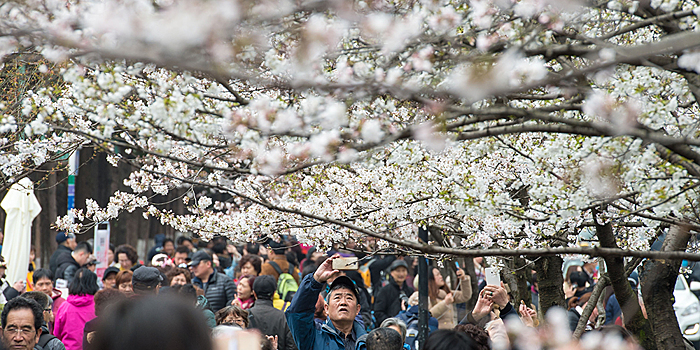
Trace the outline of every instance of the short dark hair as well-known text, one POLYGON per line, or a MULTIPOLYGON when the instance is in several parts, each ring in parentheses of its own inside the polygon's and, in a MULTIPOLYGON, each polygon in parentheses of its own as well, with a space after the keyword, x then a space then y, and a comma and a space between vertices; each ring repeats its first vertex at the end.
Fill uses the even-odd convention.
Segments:
POLYGON ((106 308, 122 300, 126 299, 126 295, 118 290, 110 288, 106 288, 99 291, 94 295, 95 309, 95 315, 100 316, 106 308))
POLYGON ((256 255, 248 254, 250 255, 243 256, 239 261, 238 266, 243 267, 246 263, 250 262, 253 267, 258 274, 262 273, 261 272, 262 266, 262 259, 260 256, 256 255))
POLYGON ((424 345, 424 350, 452 350, 456 349, 465 350, 470 350, 475 349, 472 339, 465 333, 460 331, 440 329, 430 334, 424 345))
POLYGON ((31 291, 23 294, 22 295, 23 298, 30 299, 35 301, 42 307, 42 311, 47 308, 50 307, 50 301, 49 296, 42 292, 35 291, 31 291))
POLYGON ((138 261, 138 255, 134 247, 131 246, 127 244, 123 244, 123 245, 118 246, 116 251, 115 252, 116 259, 118 260, 118 255, 122 253, 126 255, 127 257, 131 262, 131 263, 135 265, 138 261))
POLYGON ((399 333, 393 329, 382 327, 373 330, 368 334, 366 343, 368 350, 401 350, 403 347, 403 342, 399 333))
POLYGON ((296 253, 292 251, 288 251, 284 253, 287 261, 288 261, 288 263, 297 267, 299 266, 299 263, 296 256, 296 253))
POLYGON ((196 301, 197 299, 197 292, 195 287, 191 284, 186 284, 184 285, 177 285, 172 287, 177 293, 180 296, 191 301, 196 301))
POLYGON ((70 284, 69 289, 69 295, 94 295, 99 289, 97 282, 97 275, 88 269, 83 267, 78 270, 70 284))
POLYGON ((183 236, 179 236, 176 241, 176 242, 178 246, 182 245, 184 241, 190 241, 188 242, 192 243, 192 241, 189 237, 183 236))
POLYGON ((93 250, 91 245, 87 242, 84 241, 77 244, 76 249, 75 247, 74 252, 86 252, 89 254, 93 254, 93 250))
POLYGON ((35 270, 32 276, 32 282, 35 284, 40 280, 43 278, 47 278, 52 281, 53 281, 53 276, 54 278, 52 271, 49 269, 40 268, 36 270, 35 270))
POLYGON ((217 243, 216 242, 212 248, 212 250, 216 255, 224 254, 226 251, 227 246, 226 243, 220 242, 217 243))
POLYGON ((190 249, 186 246, 182 245, 180 245, 175 249, 175 253, 185 253, 189 255, 191 253, 190 249))
POLYGON ((274 254, 280 255, 284 255, 287 248, 287 246, 283 243, 281 243, 271 240, 268 243, 269 248, 274 252, 274 254))
POLYGON ((171 238, 165 238, 163 242, 163 248, 167 242, 168 244, 168 242, 173 243, 174 246, 175 244, 175 243, 173 239, 171 238))
POLYGON ((213 349, 212 340, 203 313, 195 307, 193 302, 186 302, 175 298, 148 296, 142 298, 128 299, 111 306, 106 313, 99 318, 99 324, 91 348, 103 350, 119 350, 123 349, 138 350, 165 348, 172 350, 184 350, 213 349))
POLYGON ((260 245, 257 243, 247 243, 245 247, 245 250, 249 253, 247 254, 255 255, 259 255, 259 249, 260 245))
POLYGON ((7 317, 9 313, 14 310, 27 309, 31 310, 33 314, 34 318, 34 325, 36 332, 41 328, 43 321, 43 309, 36 301, 19 296, 12 299, 5 304, 1 314, 0 315, 0 320, 2 323, 3 330, 7 324, 7 317))

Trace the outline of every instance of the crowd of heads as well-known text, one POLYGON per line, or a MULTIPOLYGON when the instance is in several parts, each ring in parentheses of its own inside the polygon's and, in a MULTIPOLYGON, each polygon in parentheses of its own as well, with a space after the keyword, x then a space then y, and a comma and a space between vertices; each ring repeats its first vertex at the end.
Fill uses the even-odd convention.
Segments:
MULTIPOLYGON (((77 242, 74 235, 60 233, 56 238, 80 267, 72 273, 67 285, 67 296, 88 296, 94 303, 95 324, 86 328, 85 349, 142 349, 159 348, 180 349, 211 349, 213 342, 212 334, 225 334, 227 328, 244 330, 251 327, 251 307, 257 301, 280 302, 284 310, 291 302, 281 297, 278 282, 281 272, 270 273, 271 262, 284 263, 286 272, 321 282, 326 285, 316 300, 314 322, 330 324, 341 333, 353 332, 358 322, 367 333, 361 340, 368 350, 385 350, 414 349, 417 335, 415 320, 418 302, 417 289, 422 276, 417 275, 417 259, 392 255, 356 255, 361 260, 371 261, 363 270, 335 270, 330 267, 333 259, 354 254, 340 249, 324 252, 310 246, 305 252, 296 241, 249 243, 236 246, 221 238, 195 244, 192 239, 181 237, 176 240, 166 238, 148 255, 149 259, 143 263, 134 247, 125 244, 109 248, 110 266, 104 270, 100 282, 94 270, 93 247, 87 242, 77 242), (215 310, 209 305, 203 288, 194 282, 210 281, 218 274, 235 282, 235 299, 215 310), (390 305, 400 305, 398 309, 386 308, 386 317, 379 319, 378 305, 388 294, 390 305), (382 269, 372 270, 372 264, 382 269)), ((475 291, 464 269, 451 270, 433 263, 427 269, 427 298, 431 312, 439 305, 451 311, 431 319, 429 335, 422 349, 433 350, 471 349, 486 350, 499 343, 504 348, 513 348, 514 336, 533 335, 527 328, 535 329, 543 318, 535 306, 515 304, 513 295, 505 285, 487 285, 479 275, 484 260, 474 258, 475 291), (525 328, 504 321, 510 303, 512 313, 525 328), (474 308, 460 312, 453 304, 471 299, 474 308), (454 317, 454 323, 444 321, 454 317)), ((32 284, 34 290, 9 299, 2 310, 3 348, 32 349, 43 333, 48 333, 56 317, 56 304, 61 294, 56 288, 57 275, 50 269, 38 268, 33 271, 32 284)), ((595 281, 584 263, 564 266, 563 275, 569 321, 588 304, 595 281)), ((602 338, 611 335, 621 336, 634 349, 637 342, 623 327, 611 325, 597 328, 602 338)), ((277 338, 261 337, 262 348, 277 347, 277 338)), ((541 326, 562 330, 561 314, 558 320, 541 326)), ((534 273, 529 285, 533 293, 537 293, 537 277, 534 273)), ((630 285, 635 289, 639 278, 631 276, 630 285)), ((596 324, 594 314, 589 323, 596 324)))

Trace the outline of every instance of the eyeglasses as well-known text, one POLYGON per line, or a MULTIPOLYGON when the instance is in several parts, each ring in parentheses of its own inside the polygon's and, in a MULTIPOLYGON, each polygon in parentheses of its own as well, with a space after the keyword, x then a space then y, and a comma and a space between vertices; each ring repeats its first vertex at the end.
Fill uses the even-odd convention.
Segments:
POLYGON ((8 332, 12 335, 18 334, 18 333, 22 336, 29 336, 36 332, 35 331, 34 328, 25 328, 9 327, 4 330, 4 332, 8 332))
POLYGON ((47 312, 51 312, 52 310, 52 308, 48 307, 50 308, 45 308, 44 311, 47 312))

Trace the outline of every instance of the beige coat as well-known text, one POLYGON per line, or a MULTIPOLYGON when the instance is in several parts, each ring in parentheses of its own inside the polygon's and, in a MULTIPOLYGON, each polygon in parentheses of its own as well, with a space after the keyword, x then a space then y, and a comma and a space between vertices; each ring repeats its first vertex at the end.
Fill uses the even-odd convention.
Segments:
MULTIPOLYGON (((453 304, 446 304, 444 300, 447 293, 441 289, 438 291, 438 295, 436 299, 437 303, 434 305, 428 298, 429 306, 429 310, 432 316, 438 320, 439 324, 439 329, 453 329, 459 321, 456 319, 455 304, 467 302, 471 297, 472 292, 470 276, 469 275, 465 275, 461 283, 459 290, 452 291, 454 299, 453 304)), ((417 299, 418 292, 415 292, 413 296, 417 299)))

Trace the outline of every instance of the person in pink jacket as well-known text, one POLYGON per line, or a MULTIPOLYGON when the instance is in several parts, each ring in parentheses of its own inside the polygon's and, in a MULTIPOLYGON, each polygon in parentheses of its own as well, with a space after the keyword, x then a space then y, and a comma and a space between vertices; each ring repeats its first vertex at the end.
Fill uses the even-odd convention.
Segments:
POLYGON ((54 331, 54 335, 62 341, 65 346, 66 350, 82 350, 83 340, 83 332, 85 323, 95 318, 94 295, 99 289, 97 282, 97 275, 86 268, 80 268, 76 274, 69 287, 69 295, 65 302, 60 306, 55 316, 54 331))

